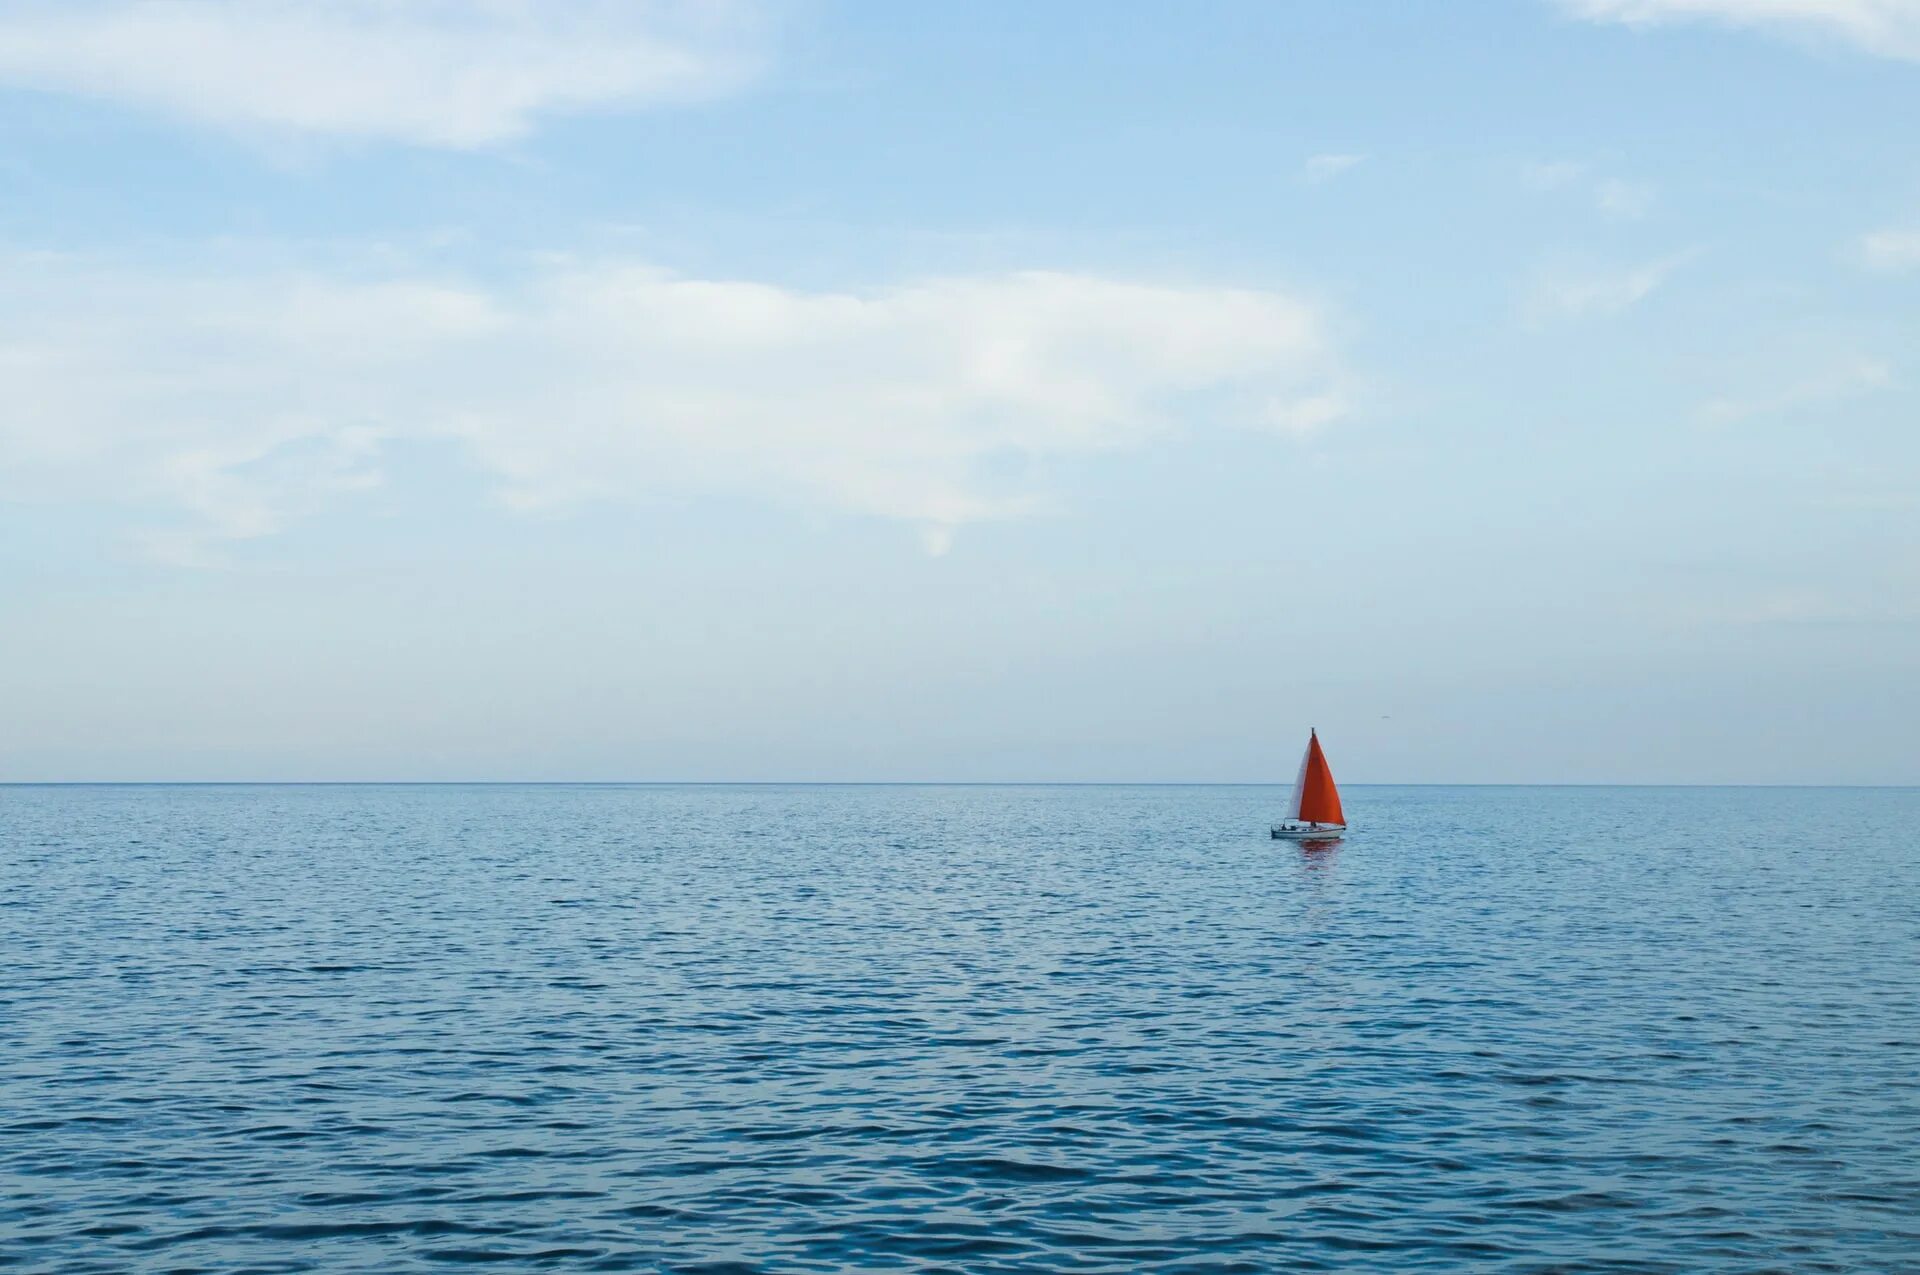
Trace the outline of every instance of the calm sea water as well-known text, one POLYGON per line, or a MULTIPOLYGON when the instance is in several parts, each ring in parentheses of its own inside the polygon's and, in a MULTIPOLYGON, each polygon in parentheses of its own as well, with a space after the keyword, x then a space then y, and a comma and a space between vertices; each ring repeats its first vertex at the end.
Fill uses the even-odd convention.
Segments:
POLYGON ((1252 787, 0 787, 0 1265, 35 1271, 428 1271, 466 1263, 579 1271, 1920 1270, 1920 790, 1351 789, 1355 834, 1324 850, 1267 840, 1280 793, 1252 787))

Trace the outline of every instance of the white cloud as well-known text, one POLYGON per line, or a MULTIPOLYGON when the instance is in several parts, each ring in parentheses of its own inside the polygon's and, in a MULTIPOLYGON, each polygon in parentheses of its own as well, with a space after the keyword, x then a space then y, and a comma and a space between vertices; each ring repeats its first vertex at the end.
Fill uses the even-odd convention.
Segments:
POLYGON ((1579 17, 1598 22, 1613 22, 1642 27, 1694 20, 1714 21, 1731 26, 1843 41, 1873 55, 1920 62, 1920 0, 1562 0, 1562 7, 1579 17))
POLYGON ((651 0, 0 0, 0 84, 102 98, 237 130, 387 140, 457 148, 479 147, 524 135, 545 114, 625 108, 704 97, 736 87, 753 72, 753 20, 740 4, 651 0))
POLYGON ((1617 218, 1633 220, 1644 217, 1653 204, 1654 192, 1650 186, 1614 179, 1602 179, 1595 188, 1596 203, 1602 212, 1617 218))
POLYGON ((1681 254, 1627 268, 1602 270, 1594 269, 1546 272, 1536 277, 1525 307, 1530 319, 1537 323, 1560 319, 1576 319, 1620 313, 1634 306, 1658 289, 1692 254, 1681 254))
POLYGON ((1541 191, 1577 190, 1585 194, 1599 211, 1610 217, 1625 220, 1636 220, 1645 216, 1654 202, 1655 190, 1650 185, 1596 175, 1590 165, 1574 161, 1558 160, 1530 166, 1523 175, 1527 185, 1541 191))
POLYGON ((1805 626, 1906 625, 1920 621, 1920 610, 1908 599, 1890 591, 1877 591, 1867 596, 1849 596, 1829 590, 1784 587, 1715 599, 1693 599, 1676 609, 1685 623, 1748 627, 1805 626))
POLYGON ((1862 238, 1860 246, 1862 259, 1872 269, 1890 272, 1898 272, 1920 268, 1920 229, 1890 229, 1870 233, 1862 238))
POLYGON ((1852 354, 1824 368, 1786 384, 1754 394, 1718 397, 1701 406, 1701 418, 1710 425, 1728 425, 1759 417, 1789 413, 1830 404, 1889 387, 1896 383, 1892 367, 1882 359, 1852 354))
POLYGON ((1368 157, 1362 154, 1342 153, 1338 154, 1321 154, 1310 157, 1303 167, 1302 179, 1311 185, 1320 185, 1331 181, 1363 163, 1368 157))
POLYGON ((804 292, 748 281, 694 279, 627 262, 550 261, 509 286, 426 278, 356 281, 297 274, 125 275, 54 257, 0 262, 0 453, 0 473, 43 496, 177 510, 190 520, 153 543, 166 557, 194 558, 210 539, 254 537, 377 479, 381 448, 408 439, 453 444, 497 479, 506 502, 521 509, 704 491, 900 520, 921 527, 930 551, 943 551, 956 527, 1034 512, 1046 499, 1032 463, 1137 446, 1191 429, 1226 425, 1300 434, 1346 413, 1344 381, 1313 307, 1273 291, 1148 284, 1049 272, 933 279, 869 292, 804 292))
POLYGON ((1590 171, 1587 165, 1576 161, 1558 160, 1528 166, 1523 172, 1526 182, 1537 189, 1548 190, 1560 189, 1585 179, 1590 171))

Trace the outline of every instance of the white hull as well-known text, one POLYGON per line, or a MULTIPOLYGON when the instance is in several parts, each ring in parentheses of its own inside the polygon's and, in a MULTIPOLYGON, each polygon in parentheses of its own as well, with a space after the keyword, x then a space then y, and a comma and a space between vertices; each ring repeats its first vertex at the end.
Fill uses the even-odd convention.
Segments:
POLYGON ((1344 835, 1346 830, 1344 825, 1290 825, 1276 825, 1271 828, 1271 837, 1275 839, 1310 840, 1336 839, 1344 835))

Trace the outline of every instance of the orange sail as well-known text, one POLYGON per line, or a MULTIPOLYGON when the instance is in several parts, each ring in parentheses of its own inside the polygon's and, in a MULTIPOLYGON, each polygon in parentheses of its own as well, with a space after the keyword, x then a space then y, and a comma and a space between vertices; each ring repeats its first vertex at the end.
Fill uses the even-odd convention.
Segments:
POLYGON ((1315 732, 1310 732, 1310 737, 1296 786, 1291 817, 1304 822, 1345 826, 1345 820, 1337 788, 1315 732))

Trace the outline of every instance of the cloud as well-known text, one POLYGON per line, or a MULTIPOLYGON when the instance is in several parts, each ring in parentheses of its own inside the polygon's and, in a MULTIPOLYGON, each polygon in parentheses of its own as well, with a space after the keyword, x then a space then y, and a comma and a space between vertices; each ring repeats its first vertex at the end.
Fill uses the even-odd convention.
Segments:
POLYGON ((1693 20, 1718 22, 1725 25, 1840 41, 1877 56, 1920 62, 1920 0, 1561 0, 1564 9, 1586 20, 1646 27, 1693 20))
POLYGON ((1617 218, 1634 220, 1645 216, 1655 199, 1651 186, 1614 179, 1603 179, 1595 188, 1596 204, 1602 212, 1617 218))
POLYGON ((1860 244, 1861 258, 1869 268, 1890 273, 1920 268, 1920 229, 1887 229, 1864 235, 1860 244))
POLYGON ((1320 185, 1331 181, 1363 163, 1368 157, 1362 154, 1322 154, 1309 157, 1303 168, 1302 179, 1310 185, 1320 185))
POLYGON ((754 20, 741 4, 635 0, 0 0, 0 85, 105 99, 239 131, 401 141, 426 146, 474 148, 522 137, 543 115, 629 108, 708 97, 738 87, 754 72, 754 20))
POLYGON ((1617 314, 1635 306, 1660 287, 1693 254, 1686 253, 1623 269, 1562 271, 1543 273, 1535 279, 1525 307, 1529 318, 1536 323, 1617 314))
POLYGON ((1645 216, 1652 206, 1655 196, 1654 188, 1649 185, 1596 175, 1590 165, 1574 161, 1560 160, 1528 167, 1524 173, 1525 182, 1535 189, 1545 191, 1574 189, 1583 192, 1600 212, 1616 219, 1637 220, 1645 216))
POLYGON ((931 551, 943 551, 959 526, 1032 514, 1046 503, 1045 466, 1222 425, 1303 434, 1346 414, 1346 383, 1314 308, 1279 292, 1132 282, 1081 274, 1036 272, 928 279, 869 291, 807 292, 754 281, 688 278, 632 261, 552 260, 502 285, 436 278, 345 279, 308 273, 125 274, 67 258, 0 261, 0 353, 0 470, 20 491, 187 515, 148 544, 175 561, 204 557, 211 542, 269 535, 290 520, 379 482, 382 452, 403 441, 447 444, 491 475, 504 502, 522 511, 704 492, 897 520, 920 528, 931 551))
POLYGON ((1707 424, 1728 425, 1759 417, 1783 414, 1834 403, 1890 387, 1895 383, 1893 368, 1883 360, 1860 355, 1851 355, 1826 368, 1768 392, 1747 396, 1728 396, 1716 398, 1701 406, 1701 417, 1707 424))
POLYGON ((1878 591, 1866 596, 1846 596, 1827 590, 1796 588, 1778 588, 1718 599, 1693 599, 1676 609, 1679 617, 1686 623, 1751 627, 1802 626, 1839 627, 1895 625, 1904 627, 1920 621, 1920 609, 1894 591, 1878 591))

